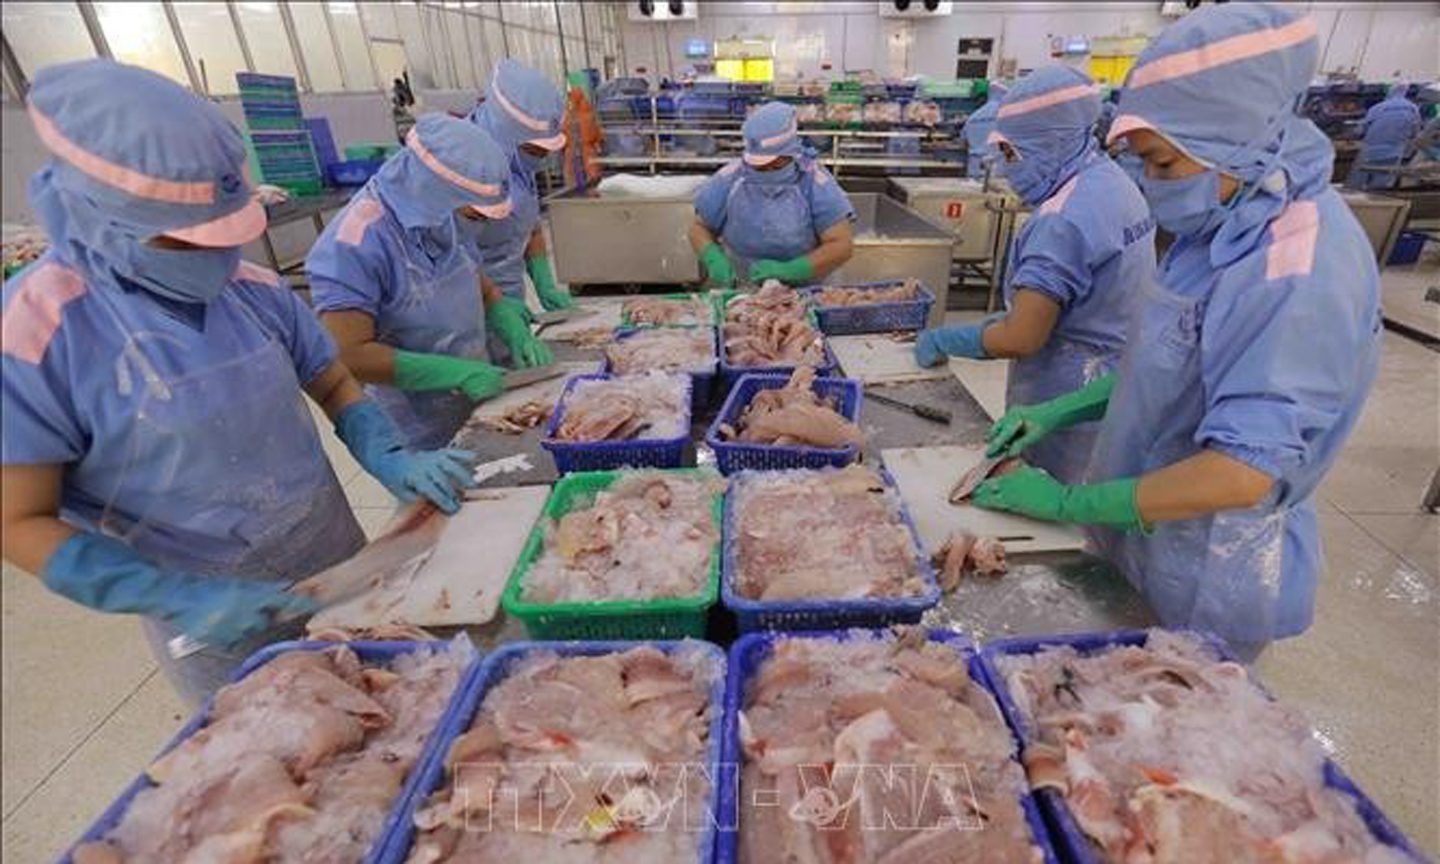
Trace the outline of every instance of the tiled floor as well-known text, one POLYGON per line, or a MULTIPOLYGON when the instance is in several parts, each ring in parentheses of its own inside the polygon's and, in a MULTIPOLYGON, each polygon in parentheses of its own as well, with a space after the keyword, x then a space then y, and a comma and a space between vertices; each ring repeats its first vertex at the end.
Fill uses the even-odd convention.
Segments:
MULTIPOLYGON (((1436 595, 1440 590, 1440 517, 1419 514, 1418 503, 1440 456, 1440 355, 1388 334, 1381 374, 1355 435, 1321 491, 1321 524, 1327 563, 1314 626, 1305 636, 1279 644, 1261 658, 1258 672, 1281 697, 1306 711, 1345 768, 1426 851, 1440 856, 1440 763, 1440 634, 1436 595)), ((144 765, 184 721, 184 711, 156 669, 133 619, 93 614, 47 593, 36 580, 7 566, 0 580, 0 615, 3 619, 3 856, 6 864, 50 862, 144 765)), ((390 498, 326 432, 327 448, 363 526, 372 533, 390 517, 390 498)), ((1433 267, 1386 278, 1387 298, 1425 281, 1440 282, 1433 267)))

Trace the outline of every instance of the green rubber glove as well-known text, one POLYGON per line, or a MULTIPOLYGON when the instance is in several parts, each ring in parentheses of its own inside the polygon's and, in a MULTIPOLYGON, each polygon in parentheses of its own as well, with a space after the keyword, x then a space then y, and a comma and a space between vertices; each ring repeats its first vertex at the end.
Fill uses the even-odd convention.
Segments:
POLYGON ((419 353, 396 350, 394 360, 394 385, 400 389, 411 391, 459 390, 472 400, 479 401, 491 398, 503 391, 503 368, 473 359, 447 355, 419 353))
POLYGON ((537 295, 543 308, 548 311, 574 307, 575 301, 568 291, 556 284, 548 257, 544 255, 535 255, 526 257, 526 267, 535 287, 537 295))
POLYGON ((783 261, 770 259, 760 259, 751 264, 748 275, 749 281, 758 285, 769 279, 776 279, 791 285, 801 285, 812 284, 815 280, 814 267, 807 256, 802 256, 783 261))
POLYGON ((733 288, 736 280, 736 275, 732 264, 719 243, 713 241, 703 249, 700 255, 700 259, 710 282, 713 286, 725 289, 733 288))
POLYGON ((553 354, 545 344, 532 334, 527 319, 527 314, 524 304, 512 298, 502 298, 491 303, 486 310, 486 327, 496 333, 508 346, 518 367, 544 366, 554 361, 553 354))
POLYGON ((975 505, 987 509, 1008 511, 1048 521, 1103 525, 1128 531, 1144 530, 1136 500, 1137 478, 1128 478, 1097 484, 1065 486, 1045 471, 1026 465, 1014 471, 982 483, 974 492, 971 499, 975 505))
POLYGON ((1017 456, 1025 449, 1056 430, 1103 418, 1115 381, 1113 372, 1080 389, 1045 402, 1012 408, 994 425, 987 436, 987 456, 1017 456))

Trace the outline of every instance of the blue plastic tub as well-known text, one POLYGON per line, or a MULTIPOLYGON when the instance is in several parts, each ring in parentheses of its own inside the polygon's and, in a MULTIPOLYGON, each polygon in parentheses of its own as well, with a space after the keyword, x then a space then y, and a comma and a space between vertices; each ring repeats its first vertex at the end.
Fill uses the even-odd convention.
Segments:
MULTIPOLYGON (((452 715, 458 710, 468 683, 484 664, 477 662, 462 672, 458 686, 396 798, 363 864, 381 864, 391 835, 412 810, 411 801, 420 783, 424 767, 431 761, 435 749, 449 743, 441 733, 454 725, 452 715)), ((247 658, 231 679, 231 683, 239 681, 281 654, 295 650, 312 651, 326 650, 342 644, 352 649, 364 663, 391 662, 400 656, 420 651, 439 651, 448 647, 450 642, 360 641, 346 643, 303 641, 289 641, 266 646, 247 658)), ((143 773, 126 788, 86 831, 75 844, 103 840, 106 834, 119 824, 134 798, 141 792, 154 785, 143 773)), ((212 696, 158 755, 168 753, 205 726, 213 705, 212 696)), ((73 845, 56 864, 72 864, 74 849, 73 845)))
POLYGON ((1403 265, 1412 264, 1418 261, 1425 243, 1429 238, 1424 232, 1407 230, 1400 233, 1387 261, 1387 265, 1403 265))
POLYGON ((309 133, 316 157, 323 172, 328 174, 332 166, 341 161, 333 136, 328 119, 322 117, 316 118, 306 117, 304 121, 305 128, 309 133))
POLYGON ((505 645, 488 656, 468 680, 438 733, 438 741, 417 771, 416 787, 394 831, 389 834, 384 851, 384 861, 400 864, 406 860, 415 838, 413 815, 446 780, 445 759, 451 742, 468 731, 490 688, 504 679, 522 658, 539 651, 547 651, 563 657, 604 655, 624 651, 637 646, 650 645, 666 653, 672 653, 682 646, 697 647, 713 656, 718 665, 718 674, 710 693, 712 716, 704 769, 713 780, 711 800, 705 803, 706 834, 699 842, 697 864, 710 864, 714 859, 714 838, 719 796, 714 793, 723 778, 720 765, 727 675, 725 654, 717 645, 697 640, 679 641, 606 641, 516 642, 505 645))
MULTIPOLYGON (((718 370, 718 356, 709 373, 688 372, 691 379, 691 413, 693 417, 701 413, 709 404, 718 370)), ((614 331, 613 340, 620 341, 632 338, 639 332, 657 328, 648 326, 621 326, 614 331)), ((608 356, 602 361, 601 374, 614 375, 608 356)), ((715 327, 709 327, 712 338, 712 351, 719 350, 715 327)), ((670 329, 696 329, 692 326, 670 327, 670 329)))
MULTIPOLYGON (((841 641, 856 638, 856 630, 824 633, 751 633, 740 637, 730 648, 725 703, 724 747, 722 753, 722 778, 716 856, 717 864, 730 864, 738 860, 740 784, 739 770, 744 759, 739 734, 739 715, 744 705, 747 684, 772 652, 776 642, 783 639, 823 639, 841 641)), ((969 639, 953 631, 931 630, 929 640, 950 646, 957 652, 957 662, 966 662, 973 682, 993 695, 997 695, 981 670, 980 659, 969 639)), ((1035 843, 1042 851, 1046 864, 1057 864, 1058 859, 1034 795, 1026 793, 1020 802, 1035 843)), ((886 635, 884 631, 870 631, 875 635, 886 635)))
MULTIPOLYGON (((788 376, 747 374, 742 376, 727 397, 721 410, 706 432, 705 441, 716 454, 717 466, 723 474, 728 475, 747 469, 766 470, 806 468, 841 467, 857 459, 860 448, 856 445, 848 445, 840 449, 808 446, 781 446, 722 440, 719 427, 724 423, 736 429, 743 410, 761 390, 782 388, 788 381, 788 376)), ((857 380, 844 378, 816 378, 811 389, 821 397, 836 396, 839 403, 839 414, 858 425, 861 406, 862 384, 857 380)))
MULTIPOLYGON (((564 474, 575 471, 607 470, 625 467, 683 468, 692 414, 687 407, 692 399, 687 392, 685 423, 685 432, 673 438, 591 442, 564 442, 553 439, 563 419, 567 401, 579 382, 590 380, 607 380, 617 377, 605 374, 576 375, 567 383, 545 428, 541 446, 551 453, 558 473, 564 474)), ((691 387, 687 377, 687 390, 691 387)))
POLYGON ((383 165, 385 160, 342 160, 327 166, 327 178, 333 186, 360 186, 367 182, 383 165))
POLYGON ((821 331, 826 335, 864 334, 923 329, 934 302, 934 293, 926 286, 920 285, 920 296, 917 300, 856 306, 822 306, 818 303, 820 291, 827 287, 841 287, 865 290, 888 288, 902 284, 901 279, 855 285, 811 286, 803 289, 815 310, 821 331))
MULTIPOLYGON (((735 493, 754 472, 743 472, 733 478, 726 494, 723 521, 723 545, 721 591, 722 602, 736 617, 739 630, 746 633, 760 630, 803 631, 885 627, 892 625, 918 622, 925 612, 939 602, 941 592, 928 556, 903 500, 899 501, 900 519, 909 531, 914 545, 920 575, 926 587, 922 594, 910 597, 843 600, 804 600, 766 601, 744 598, 735 590, 738 573, 738 546, 735 519, 735 493)), ((879 472, 886 485, 896 492, 894 479, 882 468, 879 472)))
MULTIPOLYGON (((728 362, 722 338, 719 350, 719 363, 722 389, 728 392, 742 376, 749 374, 777 374, 789 377, 795 370, 796 366, 733 366, 728 362)), ((823 344, 824 362, 816 368, 817 377, 829 377, 838 370, 839 364, 828 343, 823 344)))
MULTIPOLYGON (((1048 647, 1071 646, 1084 656, 1117 646, 1143 646, 1148 638, 1145 630, 1131 630, 999 639, 985 645, 979 657, 981 667, 999 701, 1001 709, 1022 747, 1031 740, 1032 732, 1016 704, 996 663, 1000 656, 1032 654, 1048 647)), ((1106 864, 1080 828, 1063 796, 1057 790, 1046 788, 1034 793, 1051 828, 1056 846, 1071 864, 1106 864)), ((1327 760, 1324 771, 1326 785, 1352 797, 1358 813, 1376 840, 1400 850, 1422 864, 1426 861, 1403 834, 1333 761, 1327 760)), ((1210 647, 1218 659, 1234 661, 1234 657, 1219 639, 1208 633, 1192 633, 1210 647)), ((1273 700, 1271 693, 1251 674, 1250 681, 1273 700)))

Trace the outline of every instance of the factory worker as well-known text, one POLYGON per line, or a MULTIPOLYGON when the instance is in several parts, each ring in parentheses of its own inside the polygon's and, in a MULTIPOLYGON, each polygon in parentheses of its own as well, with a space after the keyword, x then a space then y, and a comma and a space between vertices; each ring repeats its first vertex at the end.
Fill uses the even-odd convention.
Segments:
POLYGON ((509 157, 512 212, 507 219, 460 223, 477 240, 484 264, 484 278, 491 281, 508 297, 524 301, 524 276, 528 272, 541 305, 548 311, 575 305, 569 293, 555 282, 540 221, 540 210, 535 175, 548 155, 564 146, 566 137, 562 130, 565 104, 560 91, 537 71, 508 58, 499 64, 490 80, 486 100, 470 114, 470 120, 488 132, 509 157))
POLYGON ((342 359, 401 429, 412 447, 440 447, 450 440, 480 401, 501 393, 503 370, 490 362, 486 342, 487 328, 505 343, 519 366, 544 365, 553 359, 548 348, 532 334, 523 302, 481 285, 479 253, 459 223, 506 219, 510 214, 510 161, 507 152, 476 124, 439 114, 420 117, 401 151, 391 157, 326 228, 306 259, 314 306, 339 345, 342 359))
MULTIPOLYGON (((998 165, 1012 188, 1034 212, 1015 240, 1004 294, 1007 311, 979 322, 922 331, 914 347, 917 363, 934 366, 950 355, 979 359, 1013 358, 1006 393, 1008 407, 1038 403, 1074 391, 1114 370, 1124 346, 1128 313, 1143 286, 1155 276, 1154 219, 1134 182, 1100 149, 1092 130, 1101 108, 1097 87, 1084 74, 1069 66, 1052 66, 1034 72, 1014 86, 1000 108, 990 142, 1004 154, 998 165)), ((1034 444, 1026 458, 1065 483, 1082 483, 1099 426, 1092 422, 1076 425, 1034 444)))
POLYGON ((696 220, 690 231, 691 242, 711 285, 729 288, 739 279, 757 285, 773 278, 795 286, 819 282, 852 257, 854 209, 838 183, 804 148, 798 132, 794 106, 772 101, 754 112, 743 124, 744 156, 723 166, 694 193, 696 220))
POLYGON ((1296 113, 1318 59, 1315 21, 1267 3, 1202 7, 1165 31, 1143 52, 1128 79, 1108 142, 1121 143, 1144 160, 1141 188, 1160 226, 1177 237, 1131 316, 1126 351, 1117 373, 1065 397, 1009 411, 992 431, 992 450, 1019 454, 1048 433, 1076 422, 1104 417, 1091 468, 1093 485, 1067 486, 1033 468, 984 483, 973 497, 977 505, 1093 526, 1093 542, 1144 594, 1165 625, 1213 631, 1246 656, 1254 656, 1272 639, 1299 634, 1311 624, 1321 557, 1313 495, 1353 429, 1376 373, 1381 340, 1377 266, 1366 235, 1341 197, 1329 187, 1333 147, 1313 124, 1296 113))
POLYGON ((183 696, 196 705, 255 648, 299 629, 277 624, 312 611, 308 602, 283 592, 288 584, 349 557, 365 542, 318 437, 305 396, 320 404, 359 463, 401 498, 422 494, 453 511, 457 486, 470 485, 470 453, 415 453, 402 447, 397 431, 336 358, 336 348, 311 312, 275 273, 240 260, 240 246, 265 230, 265 216, 244 179, 245 149, 241 135, 215 107, 159 74, 102 59, 42 68, 27 96, 35 132, 54 158, 30 181, 30 200, 51 244, 44 256, 5 283, 3 295, 3 411, 0 415, 0 523, 4 558, 40 576, 49 590, 101 611, 142 614, 157 658, 183 696), (182 632, 214 648, 174 662, 164 645, 182 632))
POLYGON ((1421 131, 1423 124, 1418 106, 1406 97, 1407 86, 1398 83, 1391 88, 1386 99, 1369 108, 1363 121, 1363 141, 1345 185, 1359 189, 1385 189, 1395 187, 1399 177, 1395 173, 1368 171, 1366 166, 1399 166, 1407 159, 1421 131))
POLYGON ((984 168, 991 155, 989 137, 994 128, 996 116, 1001 104, 1008 92, 1008 88, 1000 82, 991 82, 988 89, 987 102, 967 118, 963 128, 967 149, 967 177, 980 178, 984 176, 984 168))

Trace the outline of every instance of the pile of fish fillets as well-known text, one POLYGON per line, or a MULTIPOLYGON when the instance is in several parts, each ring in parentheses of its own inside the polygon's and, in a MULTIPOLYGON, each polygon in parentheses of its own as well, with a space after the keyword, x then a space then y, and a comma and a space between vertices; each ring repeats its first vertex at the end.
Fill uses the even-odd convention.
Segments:
POLYGON ((1124 646, 1081 657, 1072 647, 1047 648, 1033 655, 1001 656, 997 664, 1035 740, 1025 747, 1024 759, 1032 787, 1059 790, 1081 828, 1109 861, 1130 864, 1189 862, 1196 864, 1377 864, 1410 860, 1372 839, 1349 798, 1323 784, 1324 753, 1301 715, 1269 699, 1236 663, 1221 662, 1193 636, 1153 630, 1144 647, 1124 646))
POLYGON ((823 339, 807 320, 807 306, 802 295, 778 282, 770 281, 757 292, 742 294, 731 300, 726 307, 723 329, 724 347, 729 365, 739 367, 822 365, 825 359, 823 339))
POLYGON ((348 647, 284 653, 216 694, 208 724, 152 765, 147 774, 157 784, 136 795, 119 824, 102 841, 77 848, 75 864, 157 864, 199 862, 246 864, 361 860, 378 838, 384 819, 475 652, 463 637, 442 651, 401 656, 388 667, 364 664, 348 647))
POLYGON ((765 600, 889 598, 920 595, 925 589, 914 538, 901 519, 900 497, 872 470, 856 464, 842 469, 780 471, 746 474, 732 489, 736 533, 726 541, 736 543, 736 591, 745 598, 765 600))
POLYGON ((689 380, 687 376, 657 372, 626 376, 603 380, 579 380, 560 406, 564 413, 555 434, 556 441, 589 442, 643 438, 675 438, 687 433, 689 418, 689 380))
POLYGON ((534 603, 692 597, 703 593, 720 530, 713 513, 713 496, 724 489, 724 480, 712 475, 681 475, 652 471, 626 474, 596 496, 589 506, 573 509, 555 521, 546 524, 544 550, 524 577, 521 600, 534 603))
POLYGON ((815 294, 815 301, 818 306, 827 307, 852 306, 912 301, 920 298, 919 281, 912 278, 893 286, 869 288, 834 286, 821 289, 815 294))
POLYGON ((625 300, 621 311, 633 325, 660 325, 665 326, 688 325, 709 325, 714 317, 711 305, 706 299, 698 297, 674 298, 655 297, 636 297, 625 300))
POLYGON ((707 327, 659 327, 641 330, 617 339, 605 347, 605 353, 613 373, 622 375, 643 373, 649 370, 660 370, 668 372, 709 373, 714 371, 717 362, 713 341, 713 330, 707 327))
POLYGON ((816 375, 812 366, 797 367, 784 387, 758 391, 738 419, 737 429, 722 423, 719 428, 720 435, 728 440, 776 445, 803 445, 825 448, 840 448, 863 443, 864 437, 858 426, 838 413, 835 397, 821 398, 811 389, 816 375))
POLYGON ((682 645, 669 655, 649 646, 592 657, 561 657, 545 651, 519 659, 508 676, 487 693, 469 730, 453 742, 446 760, 448 782, 414 815, 419 834, 408 860, 412 864, 482 861, 534 864, 557 862, 654 862, 660 864, 694 862, 711 816, 707 809, 712 787, 706 762, 711 720, 710 689, 723 672, 713 655, 682 645))
POLYGON ((740 861, 749 864, 872 862, 879 864, 1031 864, 1042 859, 1026 824, 1020 800, 1027 790, 1010 734, 990 694, 971 680, 965 663, 951 647, 925 640, 924 631, 914 627, 891 639, 853 633, 847 641, 796 638, 779 640, 746 689, 740 726, 744 760, 741 774, 740 861))

